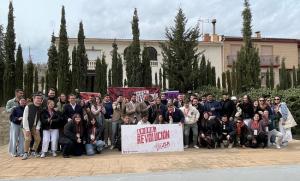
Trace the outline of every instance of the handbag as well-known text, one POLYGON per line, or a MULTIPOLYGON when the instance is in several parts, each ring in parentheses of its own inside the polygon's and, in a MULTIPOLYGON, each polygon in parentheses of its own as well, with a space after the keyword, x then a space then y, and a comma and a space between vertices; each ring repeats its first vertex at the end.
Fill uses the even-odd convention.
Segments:
POLYGON ((282 126, 286 129, 291 128, 297 126, 297 124, 294 118, 288 108, 288 115, 284 125, 282 126))

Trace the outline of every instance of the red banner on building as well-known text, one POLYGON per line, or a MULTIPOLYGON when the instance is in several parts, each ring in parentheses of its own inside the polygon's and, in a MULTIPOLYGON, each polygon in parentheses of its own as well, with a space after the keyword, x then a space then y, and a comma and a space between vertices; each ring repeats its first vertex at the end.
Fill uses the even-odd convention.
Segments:
POLYGON ((91 96, 95 97, 100 95, 100 93, 90 92, 80 92, 80 94, 81 98, 85 101, 88 101, 90 97, 93 97, 91 96))
POLYGON ((136 94, 137 96, 137 100, 140 101, 143 99, 143 95, 147 93, 148 94, 149 94, 154 98, 158 97, 158 96, 160 93, 160 88, 156 87, 132 87, 128 88, 118 87, 109 87, 108 89, 108 93, 114 101, 116 99, 118 95, 122 95, 127 98, 130 98, 132 94, 136 94))

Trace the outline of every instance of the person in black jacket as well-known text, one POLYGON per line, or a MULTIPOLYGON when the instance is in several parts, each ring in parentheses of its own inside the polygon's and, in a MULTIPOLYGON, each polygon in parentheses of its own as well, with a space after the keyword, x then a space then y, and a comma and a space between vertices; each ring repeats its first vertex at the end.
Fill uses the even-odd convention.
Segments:
POLYGON ((13 157, 22 156, 23 156, 24 152, 24 136, 22 131, 22 127, 21 125, 24 109, 26 105, 26 99, 22 97, 19 100, 19 106, 12 109, 12 112, 10 116, 10 131, 9 148, 9 152, 13 157))
POLYGON ((199 125, 199 142, 201 146, 206 147, 210 149, 212 148, 216 148, 218 141, 218 136, 220 128, 220 124, 219 120, 214 117, 210 112, 204 112, 203 114, 203 118, 200 120, 199 125))
POLYGON ((244 122, 242 118, 243 117, 238 117, 236 121, 236 145, 241 146, 243 148, 245 148, 247 143, 247 136, 251 134, 249 129, 247 125, 244 122))
POLYGON ((85 144, 86 154, 89 156, 93 155, 96 153, 101 153, 105 145, 105 143, 104 141, 100 139, 103 131, 103 126, 99 126, 101 125, 97 122, 95 117, 93 116, 89 116, 89 120, 86 133, 87 133, 86 138, 86 146, 85 144))
POLYGON ((167 109, 166 115, 165 117, 167 122, 171 124, 178 124, 178 123, 183 125, 185 120, 185 118, 183 112, 179 109, 175 107, 173 103, 169 103, 168 106, 168 111, 167 109))
POLYGON ((132 122, 131 124, 130 117, 128 114, 124 115, 123 120, 121 124, 118 124, 117 129, 116 142, 115 140, 116 149, 117 147, 120 152, 122 150, 121 145, 122 145, 121 142, 122 141, 121 134, 121 126, 124 125, 130 125, 134 124, 132 122))
MULTIPOLYGON (((152 115, 151 114, 151 119, 149 119, 149 121, 152 125, 153 121, 154 123, 155 121, 158 116, 158 115, 162 115, 165 116, 167 111, 167 105, 166 107, 163 103, 162 105, 161 98, 157 97, 155 100, 155 104, 151 105, 151 108, 149 108, 153 111, 151 111, 152 115)), ((165 120, 165 117, 164 118, 165 120)))
POLYGON ((83 109, 80 105, 76 103, 76 96, 74 94, 70 94, 69 97, 69 103, 65 105, 63 111, 64 109, 63 115, 65 123, 66 123, 72 120, 73 115, 75 114, 79 114, 81 117, 82 120, 83 118, 83 109))
POLYGON ((222 109, 221 110, 221 116, 226 115, 229 117, 229 120, 233 120, 234 116, 235 118, 236 107, 234 102, 229 98, 229 94, 227 93, 223 93, 223 100, 221 102, 222 109))
POLYGON ((64 127, 64 133, 62 137, 60 138, 60 142, 62 145, 62 149, 63 157, 65 158, 69 158, 70 155, 80 156, 84 153, 83 152, 85 141, 85 130, 83 126, 82 121, 80 114, 74 114, 72 120, 67 123, 64 127))
POLYGON ((47 109, 44 109, 41 114, 41 125, 43 132, 42 151, 41 158, 45 157, 48 150, 50 140, 51 142, 51 148, 52 154, 55 158, 57 156, 56 151, 57 151, 59 135, 59 129, 64 126, 63 125, 63 121, 59 112, 55 111, 54 107, 56 103, 52 100, 50 98, 47 102, 47 109))
POLYGON ((235 130, 235 126, 233 121, 230 121, 226 114, 222 116, 221 125, 222 123, 221 127, 220 142, 221 148, 223 148, 228 145, 228 148, 232 148, 233 144, 233 142, 235 139, 235 134, 236 136, 235 130))

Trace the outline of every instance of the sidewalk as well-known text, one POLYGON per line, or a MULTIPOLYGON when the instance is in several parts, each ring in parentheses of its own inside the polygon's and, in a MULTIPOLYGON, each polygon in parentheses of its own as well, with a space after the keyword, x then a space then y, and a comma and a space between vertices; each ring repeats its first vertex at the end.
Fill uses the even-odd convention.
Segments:
POLYGON ((0 169, 0 179, 31 178, 39 178, 63 176, 89 176, 105 174, 140 173, 163 171, 168 171, 201 169, 227 168, 261 166, 280 165, 295 165, 300 164, 300 141, 293 141, 285 148, 279 150, 275 149, 239 149, 223 150, 219 149, 213 150, 201 149, 197 150, 193 149, 188 149, 184 152, 168 153, 121 155, 121 153, 117 151, 104 151, 102 154, 90 157, 85 156, 79 157, 73 157, 68 159, 64 159, 60 156, 56 158, 48 157, 44 159, 38 158, 31 158, 28 160, 24 161, 19 158, 13 158, 8 155, 7 150, 7 146, 0 146, 0 158, 1 162, 0 169))

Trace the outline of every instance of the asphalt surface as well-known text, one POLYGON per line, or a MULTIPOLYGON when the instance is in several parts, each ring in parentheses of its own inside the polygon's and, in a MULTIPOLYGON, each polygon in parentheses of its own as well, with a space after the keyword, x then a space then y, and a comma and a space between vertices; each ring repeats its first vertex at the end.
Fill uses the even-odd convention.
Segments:
MULTIPOLYGON (((177 180, 192 181, 206 180, 213 181, 234 181, 238 180, 245 181, 254 181, 258 180, 269 181, 296 181, 300 180, 300 165, 289 165, 273 166, 251 167, 243 167, 227 169, 207 169, 184 171, 156 172, 152 173, 136 174, 121 174, 105 175, 93 176, 71 177, 58 177, 39 179, 15 179, 14 181, 23 180, 33 181, 37 180, 42 181, 66 181, 70 180, 79 181, 97 181, 101 180, 110 181, 137 181, 141 180, 146 181, 154 181, 158 180, 171 181, 177 180)), ((0 179, 2 181, 4 180, 0 179)))

